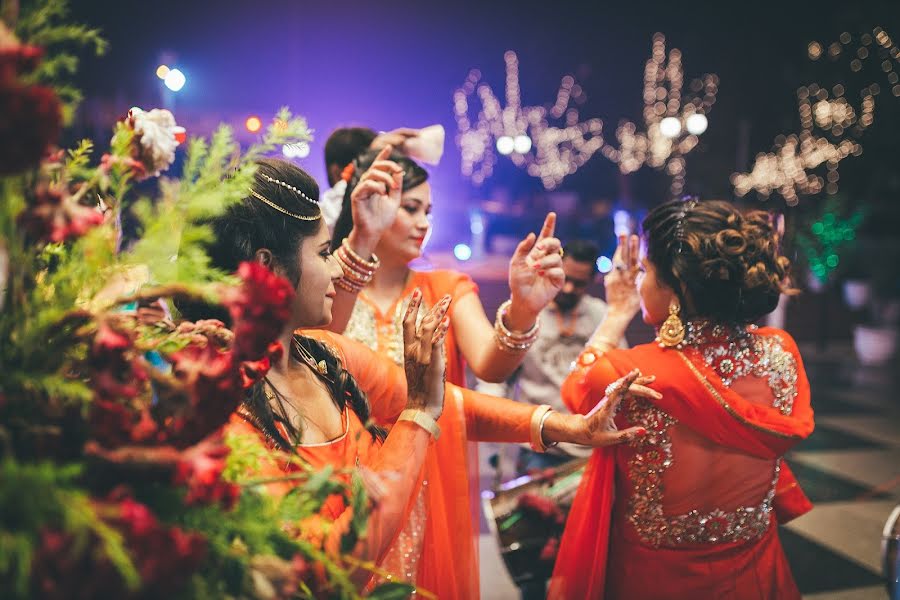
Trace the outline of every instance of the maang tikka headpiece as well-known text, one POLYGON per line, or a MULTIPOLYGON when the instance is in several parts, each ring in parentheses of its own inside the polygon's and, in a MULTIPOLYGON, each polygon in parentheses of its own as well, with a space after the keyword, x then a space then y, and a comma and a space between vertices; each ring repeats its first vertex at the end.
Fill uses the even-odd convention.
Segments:
MULTIPOLYGON (((250 187, 249 193, 255 198, 263 202, 274 209, 284 214, 299 220, 308 221, 314 221, 321 218, 321 210, 315 215, 308 216, 296 214, 289 211, 268 199, 250 187)), ((269 182, 282 187, 292 192, 300 197, 300 199, 318 208, 319 208, 319 203, 311 198, 298 188, 280 180, 271 177, 262 173, 257 173, 260 177, 269 182)))

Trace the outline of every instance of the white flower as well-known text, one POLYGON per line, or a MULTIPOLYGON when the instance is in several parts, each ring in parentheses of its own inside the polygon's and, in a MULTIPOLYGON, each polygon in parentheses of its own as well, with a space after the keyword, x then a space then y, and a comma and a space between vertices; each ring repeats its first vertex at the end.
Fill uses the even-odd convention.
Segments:
POLYGON ((135 133, 135 140, 139 143, 138 158, 145 166, 148 175, 157 176, 174 162, 175 156, 175 150, 178 144, 176 133, 179 129, 171 112, 163 109, 153 109, 148 112, 134 106, 129 112, 128 121, 135 133))

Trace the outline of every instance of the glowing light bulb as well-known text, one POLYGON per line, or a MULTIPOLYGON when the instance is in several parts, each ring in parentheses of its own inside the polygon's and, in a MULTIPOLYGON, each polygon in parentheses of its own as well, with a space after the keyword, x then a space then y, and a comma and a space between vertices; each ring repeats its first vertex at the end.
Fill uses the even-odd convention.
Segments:
POLYGON ((186 82, 186 78, 182 71, 178 69, 170 69, 163 80, 166 87, 175 92, 180 91, 184 86, 186 82))
POLYGON ((677 137, 681 131, 681 123, 679 119, 675 117, 666 117, 659 122, 659 131, 664 137, 672 139, 677 137))
POLYGON ((254 133, 259 132, 262 126, 262 120, 257 116, 249 116, 245 122, 245 126, 248 132, 254 133))
POLYGON ((519 154, 524 154, 530 151, 532 147, 532 142, 531 138, 524 134, 522 135, 517 135, 514 139, 514 143, 513 147, 515 152, 519 154))
POLYGON ((687 117, 685 125, 688 132, 694 135, 700 135, 705 132, 708 126, 708 119, 704 114, 696 113, 687 117))
POLYGON ((466 261, 470 259, 472 255, 472 250, 468 245, 460 243, 455 246, 453 251, 456 258, 461 261, 466 261))

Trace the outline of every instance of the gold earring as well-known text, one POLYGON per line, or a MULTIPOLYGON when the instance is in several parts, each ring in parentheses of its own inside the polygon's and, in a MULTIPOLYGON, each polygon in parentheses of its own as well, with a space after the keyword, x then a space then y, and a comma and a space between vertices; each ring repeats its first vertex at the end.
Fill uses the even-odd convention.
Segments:
POLYGON ((685 326, 679 315, 680 311, 680 306, 678 302, 674 300, 669 307, 669 315, 660 328, 658 335, 656 339, 660 347, 665 348, 681 347, 683 341, 685 337, 685 326))

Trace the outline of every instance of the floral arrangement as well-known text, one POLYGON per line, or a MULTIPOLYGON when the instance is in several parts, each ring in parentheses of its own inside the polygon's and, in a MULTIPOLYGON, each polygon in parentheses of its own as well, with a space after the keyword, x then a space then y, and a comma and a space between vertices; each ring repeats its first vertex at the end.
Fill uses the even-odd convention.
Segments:
MULTIPOLYGON (((273 458, 258 439, 222 435, 222 428, 242 400, 245 388, 262 378, 283 350, 276 339, 289 311, 293 287, 258 264, 245 263, 236 275, 213 270, 203 248, 211 233, 202 222, 244 196, 254 174, 254 160, 286 144, 310 140, 306 123, 283 108, 259 143, 242 151, 224 125, 209 138, 186 139, 169 111, 132 109, 114 128, 108 151, 94 163, 92 142, 85 139, 69 150, 56 145, 81 96, 69 80, 76 71, 78 45, 101 53, 107 48, 98 31, 66 22, 66 0, 42 0, 22 6, 10 1, 0 11, 0 224, 0 526, 0 598, 223 598, 354 598, 360 594, 349 578, 352 569, 365 568, 346 554, 365 533, 368 502, 361 480, 352 474, 306 469, 290 475, 292 491, 279 501, 265 493, 266 480, 251 478, 260 465, 273 458), (222 305, 232 317, 231 330, 215 320, 142 319, 140 307, 150 304, 172 310, 171 301, 181 299, 222 305), (351 516, 339 524, 323 521, 318 509, 334 496, 342 497, 351 516), (126 209, 140 221, 140 238, 124 241, 117 225, 126 209), (182 150, 185 156, 180 176, 154 179, 167 171, 182 150), (151 194, 135 198, 133 183, 144 179, 151 194)), ((389 582, 370 591, 370 597, 393 598, 410 594, 409 586, 389 582)))

